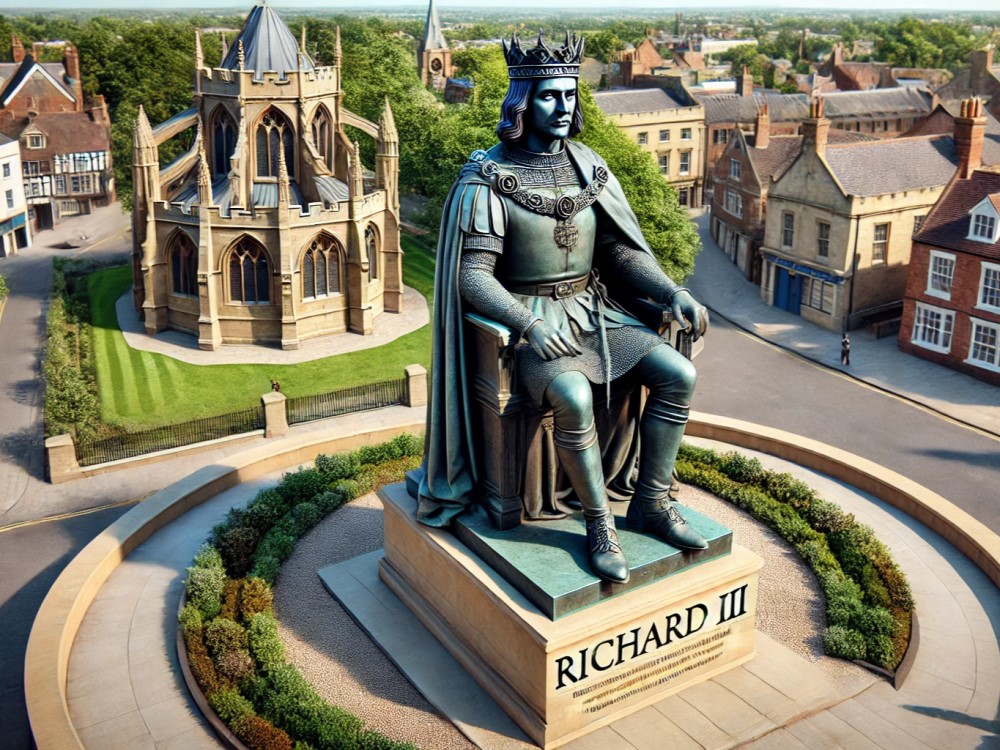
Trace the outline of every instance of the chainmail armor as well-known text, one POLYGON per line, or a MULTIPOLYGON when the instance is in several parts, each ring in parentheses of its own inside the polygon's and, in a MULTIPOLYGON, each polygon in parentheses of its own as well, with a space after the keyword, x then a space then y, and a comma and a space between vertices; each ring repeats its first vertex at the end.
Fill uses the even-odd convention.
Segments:
POLYGON ((605 249, 610 261, 610 267, 616 271, 620 279, 639 292, 662 304, 670 304, 679 287, 667 277, 652 256, 621 242, 616 242, 605 249))
POLYGON ((462 298, 483 315, 523 334, 533 320, 531 313, 509 293, 493 275, 498 258, 497 253, 482 251, 466 251, 462 255, 459 278, 459 288, 462 298))

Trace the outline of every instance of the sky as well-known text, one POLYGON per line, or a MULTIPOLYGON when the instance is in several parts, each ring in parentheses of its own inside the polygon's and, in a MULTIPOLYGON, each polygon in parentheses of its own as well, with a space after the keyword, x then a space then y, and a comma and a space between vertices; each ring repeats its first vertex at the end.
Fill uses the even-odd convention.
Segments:
MULTIPOLYGON (((998 11, 1000 7, 995 0, 814 0, 808 3, 801 0, 774 0, 764 3, 759 0, 703 0, 696 4, 667 5, 661 0, 629 0, 626 4, 614 3, 607 0, 545 0, 546 7, 578 10, 655 11, 658 15, 669 14, 677 10, 705 11, 710 9, 765 7, 769 9, 784 8, 812 11, 827 9, 847 10, 851 9, 929 12, 937 10, 958 11, 998 11)), ((150 9, 167 11, 194 8, 203 10, 249 8, 258 0, 209 0, 199 3, 194 0, 35 0, 29 3, 18 0, 5 0, 2 4, 12 11, 58 8, 150 9)), ((412 0, 296 0, 278 0, 272 3, 277 10, 310 9, 331 11, 355 9, 378 13, 379 8, 426 7, 426 3, 412 0)), ((437 0, 439 12, 464 7, 494 10, 498 8, 497 0, 437 0)), ((521 7, 531 13, 532 5, 525 0, 514 0, 503 8, 511 13, 521 7)))

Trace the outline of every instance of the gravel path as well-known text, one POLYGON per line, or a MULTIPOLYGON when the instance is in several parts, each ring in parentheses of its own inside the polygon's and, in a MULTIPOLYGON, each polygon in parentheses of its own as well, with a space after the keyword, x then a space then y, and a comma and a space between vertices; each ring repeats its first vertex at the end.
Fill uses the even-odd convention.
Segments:
MULTIPOLYGON (((299 542, 291 558, 285 563, 275 589, 275 604, 288 659, 295 664, 323 697, 361 717, 370 726, 395 739, 408 740, 427 750, 455 750, 475 747, 449 722, 439 716, 323 587, 316 572, 321 568, 382 547, 383 530, 381 504, 373 493, 351 503, 317 526, 299 542)), ((733 529, 735 542, 764 557, 758 596, 757 628, 823 669, 832 679, 847 678, 863 670, 855 665, 823 656, 821 637, 824 620, 824 600, 814 578, 795 551, 773 532, 724 501, 693 487, 683 487, 682 502, 733 529)))

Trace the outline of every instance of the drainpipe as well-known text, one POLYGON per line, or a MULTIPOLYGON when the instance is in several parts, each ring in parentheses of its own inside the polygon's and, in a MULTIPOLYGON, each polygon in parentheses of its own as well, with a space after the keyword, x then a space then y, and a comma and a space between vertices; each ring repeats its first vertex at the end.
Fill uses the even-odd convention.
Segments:
POLYGON ((849 301, 848 311, 842 329, 846 333, 849 329, 854 307, 854 295, 858 262, 858 242, 860 231, 860 221, 861 215, 856 215, 855 239, 852 254, 849 301))

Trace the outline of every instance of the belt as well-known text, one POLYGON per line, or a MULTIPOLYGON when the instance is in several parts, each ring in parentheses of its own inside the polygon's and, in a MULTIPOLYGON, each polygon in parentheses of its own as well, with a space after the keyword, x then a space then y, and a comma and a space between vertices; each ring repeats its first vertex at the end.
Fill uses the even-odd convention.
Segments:
POLYGON ((590 281, 590 274, 579 278, 556 282, 535 285, 527 284, 504 284, 505 288, 511 293, 530 296, 545 297, 551 297, 555 299, 567 298, 585 291, 590 281))

